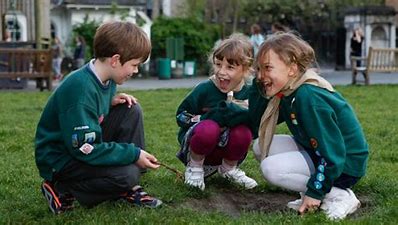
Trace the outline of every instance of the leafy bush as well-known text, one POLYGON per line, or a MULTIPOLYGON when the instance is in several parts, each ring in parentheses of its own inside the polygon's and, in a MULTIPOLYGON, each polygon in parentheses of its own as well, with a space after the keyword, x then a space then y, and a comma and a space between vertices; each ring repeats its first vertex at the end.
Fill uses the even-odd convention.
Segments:
POLYGON ((171 18, 159 17, 154 22, 151 29, 152 49, 152 58, 154 59, 166 56, 166 38, 171 37, 180 38, 180 37, 184 38, 185 48, 185 60, 196 60, 198 67, 206 65, 207 56, 211 50, 215 42, 219 37, 219 27, 216 25, 210 25, 193 18, 171 18))

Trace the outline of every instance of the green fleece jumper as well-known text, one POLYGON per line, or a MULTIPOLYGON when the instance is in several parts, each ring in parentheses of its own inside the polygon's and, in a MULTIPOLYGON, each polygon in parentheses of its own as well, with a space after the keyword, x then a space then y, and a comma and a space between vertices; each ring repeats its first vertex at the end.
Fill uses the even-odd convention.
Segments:
MULTIPOLYGON (((352 108, 342 96, 336 92, 332 93, 325 89, 309 84, 303 84, 292 94, 281 99, 278 123, 282 121, 286 123, 296 142, 303 146, 314 161, 316 172, 312 174, 307 184, 307 190, 306 195, 317 199, 323 199, 325 194, 329 192, 335 180, 343 173, 356 177, 361 177, 365 175, 368 157, 368 146, 363 131, 357 118, 352 108)), ((256 107, 258 104, 262 109, 266 105, 267 101, 258 97, 260 94, 257 87, 253 87, 249 107, 256 107), (257 95, 252 94, 257 91, 257 95)), ((251 110, 252 114, 250 116, 252 122, 259 121, 264 111, 256 115, 261 110, 251 110)), ((251 125, 255 127, 260 125, 251 125)))
POLYGON ((109 113, 112 99, 116 91, 116 84, 111 80, 107 86, 102 84, 91 70, 88 64, 67 77, 50 97, 44 109, 37 127, 35 141, 35 157, 37 166, 42 177, 46 180, 52 181, 54 173, 61 170, 65 165, 73 159, 95 166, 116 166, 127 165, 135 162, 139 157, 140 149, 132 144, 125 143, 107 142, 102 142, 102 131, 100 125, 104 118, 109 113))
MULTIPOLYGON (((190 126, 186 126, 186 124, 182 124, 178 119, 178 115, 184 111, 194 115, 201 115, 200 120, 210 119, 215 121, 222 127, 233 127, 242 124, 248 124, 247 120, 248 116, 248 109, 240 106, 234 103, 227 103, 227 94, 220 91, 211 80, 207 80, 200 83, 187 95, 178 108, 176 113, 177 117, 177 123, 180 128, 178 135, 179 142, 181 143, 190 126)), ((234 92, 234 99, 241 100, 247 100, 250 88, 251 85, 243 85, 240 91, 234 92)))

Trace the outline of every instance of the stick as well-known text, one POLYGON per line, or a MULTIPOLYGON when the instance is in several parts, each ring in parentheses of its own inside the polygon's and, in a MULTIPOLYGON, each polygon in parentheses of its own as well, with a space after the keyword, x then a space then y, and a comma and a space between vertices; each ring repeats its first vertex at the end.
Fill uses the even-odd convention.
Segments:
POLYGON ((174 172, 179 179, 184 180, 184 176, 181 172, 176 169, 169 166, 163 163, 158 161, 158 162, 155 163, 161 166, 162 166, 170 171, 174 172))

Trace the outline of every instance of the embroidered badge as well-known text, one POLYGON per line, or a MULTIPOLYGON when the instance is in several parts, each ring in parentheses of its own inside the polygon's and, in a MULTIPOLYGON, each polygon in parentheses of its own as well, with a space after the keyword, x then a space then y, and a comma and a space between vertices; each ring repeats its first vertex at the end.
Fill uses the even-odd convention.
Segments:
POLYGON ((89 133, 85 133, 85 135, 84 142, 87 143, 94 143, 96 136, 95 132, 91 132, 89 133))
POLYGON ((322 184, 318 181, 314 181, 314 185, 316 189, 321 189, 322 188, 322 184))
POLYGON ((72 147, 77 148, 79 146, 78 139, 78 135, 76 134, 72 134, 72 147))
POLYGON ((316 177, 317 180, 321 182, 325 180, 325 177, 323 173, 318 173, 316 177))
POLYGON ((91 153, 94 148, 93 146, 87 143, 86 143, 82 145, 79 149, 81 152, 87 155, 91 153))
POLYGON ((298 123, 296 119, 296 115, 293 113, 290 114, 290 115, 292 123, 295 125, 298 125, 298 123))
POLYGON ((315 138, 311 138, 310 141, 311 146, 315 149, 316 148, 318 147, 318 143, 316 139, 315 138))
POLYGON ((324 158, 321 158, 320 164, 322 164, 324 166, 328 165, 327 164, 324 158))
POLYGON ((82 126, 74 127, 75 132, 77 130, 82 130, 89 129, 89 126, 83 125, 85 126, 82 126))
POLYGON ((103 114, 99 116, 101 117, 98 118, 98 123, 101 124, 102 123, 104 119, 104 115, 103 114))
POLYGON ((318 169, 319 172, 323 173, 324 171, 324 166, 323 165, 319 165, 317 169, 318 169))

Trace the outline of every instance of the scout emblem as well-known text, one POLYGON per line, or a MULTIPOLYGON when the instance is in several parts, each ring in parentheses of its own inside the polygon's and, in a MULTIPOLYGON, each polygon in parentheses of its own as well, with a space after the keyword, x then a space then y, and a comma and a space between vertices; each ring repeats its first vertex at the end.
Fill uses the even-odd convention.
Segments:
POLYGON ((315 149, 316 148, 318 147, 318 144, 316 139, 315 138, 311 138, 310 141, 311 146, 315 149))
POLYGON ((72 147, 77 148, 79 146, 78 141, 78 135, 76 134, 72 134, 72 147))
POLYGON ((87 155, 91 153, 94 148, 93 146, 87 143, 86 143, 82 145, 79 149, 81 152, 87 155))
POLYGON ((96 135, 95 132, 91 132, 89 133, 85 133, 85 137, 84 142, 87 143, 94 143, 95 139, 96 139, 96 135))
POLYGON ((314 185, 316 189, 321 189, 322 188, 322 184, 318 181, 314 181, 314 185))
POLYGON ((295 125, 298 125, 298 123, 296 119, 296 115, 293 113, 290 114, 290 115, 292 123, 295 125))

